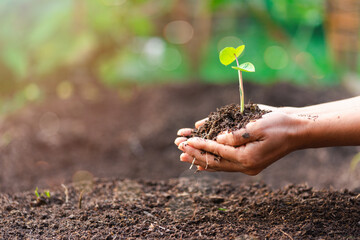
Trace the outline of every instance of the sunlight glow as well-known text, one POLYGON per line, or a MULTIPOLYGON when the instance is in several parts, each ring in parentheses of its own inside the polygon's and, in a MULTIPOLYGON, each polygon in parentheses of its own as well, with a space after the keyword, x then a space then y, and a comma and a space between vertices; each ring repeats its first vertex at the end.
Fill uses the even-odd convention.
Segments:
POLYGON ((289 62, 289 58, 287 53, 284 48, 283 48, 279 46, 271 46, 267 48, 264 53, 264 58, 265 62, 269 67, 273 69, 278 70, 285 68, 288 64, 289 62))

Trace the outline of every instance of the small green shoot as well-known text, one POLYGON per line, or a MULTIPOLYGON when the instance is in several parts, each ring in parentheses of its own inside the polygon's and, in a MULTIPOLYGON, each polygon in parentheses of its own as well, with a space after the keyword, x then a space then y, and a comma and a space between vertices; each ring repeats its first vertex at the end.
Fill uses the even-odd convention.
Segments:
POLYGON ((34 192, 37 198, 40 198, 40 194, 38 192, 38 188, 37 186, 34 192))
POLYGON ((228 211, 228 209, 224 208, 218 208, 219 211, 223 211, 224 212, 228 211))
POLYGON ((50 198, 51 197, 50 192, 49 190, 45 190, 44 193, 47 198, 50 198))
POLYGON ((49 190, 46 190, 41 193, 39 193, 38 188, 37 186, 34 192, 38 200, 39 199, 42 197, 50 198, 51 197, 50 192, 49 190))
POLYGON ((219 58, 221 63, 226 66, 230 64, 236 60, 237 66, 232 66, 233 69, 238 70, 239 82, 240 102, 240 110, 242 114, 244 110, 244 93, 242 76, 242 72, 255 72, 255 68, 253 64, 249 62, 248 62, 240 64, 239 65, 238 58, 244 50, 246 45, 242 45, 236 48, 236 49, 232 47, 227 47, 221 50, 219 54, 219 58))

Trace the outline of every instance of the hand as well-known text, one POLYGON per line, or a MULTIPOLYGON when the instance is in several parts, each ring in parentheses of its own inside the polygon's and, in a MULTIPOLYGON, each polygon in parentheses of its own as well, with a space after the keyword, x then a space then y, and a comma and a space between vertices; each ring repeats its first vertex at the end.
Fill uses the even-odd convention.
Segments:
MULTIPOLYGON (((183 161, 191 163, 195 157, 194 164, 199 166, 199 170, 242 172, 249 175, 256 175, 269 165, 292 151, 296 150, 301 144, 295 137, 298 128, 302 119, 294 115, 288 114, 288 109, 282 109, 272 108, 273 112, 266 114, 262 118, 250 123, 244 128, 231 133, 223 133, 218 136, 216 141, 201 139, 203 138, 192 138, 188 139, 184 137, 178 138, 174 141, 184 153, 179 157, 183 161)), ((192 129, 180 129, 178 134, 184 136, 190 136, 192 129)), ((203 121, 197 122, 196 127, 199 127, 203 121)))
MULTIPOLYGON (((193 131, 195 129, 189 128, 182 128, 184 129, 180 129, 177 133, 178 136, 182 136, 177 138, 176 138, 174 142, 178 147, 181 143, 186 141, 193 131)), ((205 123, 208 119, 209 118, 205 118, 201 120, 200 120, 195 123, 195 128, 197 129, 205 123)), ((191 156, 186 153, 182 153, 180 156, 180 160, 182 161, 186 161, 186 160, 191 158, 191 156)), ((200 171, 206 170, 197 164, 197 170, 200 171)), ((191 159, 191 163, 193 164, 195 158, 194 157, 192 161, 191 159)), ((212 171, 209 169, 207 169, 207 171, 212 171)))

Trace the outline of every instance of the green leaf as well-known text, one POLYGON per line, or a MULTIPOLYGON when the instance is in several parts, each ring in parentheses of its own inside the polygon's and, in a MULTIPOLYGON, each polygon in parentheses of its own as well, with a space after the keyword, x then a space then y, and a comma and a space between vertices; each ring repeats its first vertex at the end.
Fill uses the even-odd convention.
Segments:
POLYGON ((235 56, 236 54, 236 57, 239 57, 240 55, 244 50, 245 49, 245 45, 242 45, 236 48, 236 49, 232 47, 227 47, 221 50, 219 54, 219 58, 221 63, 224 65, 228 65, 230 64, 236 59, 235 56))
POLYGON ((51 197, 50 192, 51 191, 47 190, 43 192, 45 193, 43 194, 45 194, 47 198, 50 198, 51 197))
POLYGON ((255 68, 253 64, 249 62, 247 62, 242 64, 238 67, 236 66, 232 66, 232 68, 238 70, 246 72, 255 72, 255 68))
POLYGON ((37 186, 34 192, 37 198, 40 198, 40 194, 38 192, 38 188, 37 186))

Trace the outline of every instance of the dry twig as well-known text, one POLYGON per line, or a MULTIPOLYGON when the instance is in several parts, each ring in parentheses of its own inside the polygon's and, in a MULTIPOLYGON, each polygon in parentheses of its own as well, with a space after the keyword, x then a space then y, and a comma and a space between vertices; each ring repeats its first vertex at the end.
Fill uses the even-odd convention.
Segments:
POLYGON ((279 229, 281 232, 292 240, 294 239, 287 233, 280 229, 279 229))
POLYGON ((63 184, 60 185, 64 188, 65 198, 65 202, 68 203, 69 199, 69 195, 68 188, 63 184))

